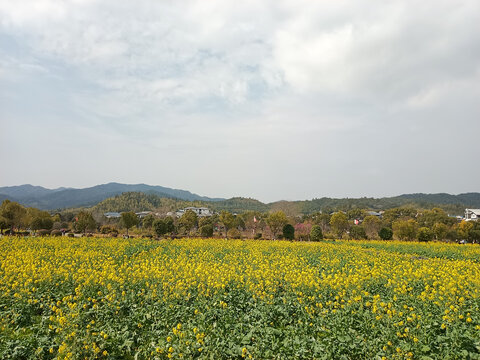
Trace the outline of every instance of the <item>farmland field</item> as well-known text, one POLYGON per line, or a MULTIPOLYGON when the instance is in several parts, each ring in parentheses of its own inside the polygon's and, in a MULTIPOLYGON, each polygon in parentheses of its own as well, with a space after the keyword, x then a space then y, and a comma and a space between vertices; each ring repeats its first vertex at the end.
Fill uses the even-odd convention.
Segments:
POLYGON ((210 240, 194 239, 165 241, 81 238, 0 238, 0 359, 95 359, 235 358, 274 359, 480 359, 480 246, 462 245, 361 241, 310 243, 271 241, 210 240))

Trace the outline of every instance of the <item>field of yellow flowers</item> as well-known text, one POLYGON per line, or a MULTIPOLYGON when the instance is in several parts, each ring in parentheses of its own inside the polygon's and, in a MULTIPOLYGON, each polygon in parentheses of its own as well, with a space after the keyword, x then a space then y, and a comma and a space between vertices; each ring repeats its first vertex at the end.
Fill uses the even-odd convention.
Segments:
POLYGON ((214 240, 191 239, 167 241, 81 238, 19 238, 0 238, 0 359, 220 359, 224 358, 291 359, 480 359, 480 246, 463 245, 360 241, 309 243, 270 241, 214 240))

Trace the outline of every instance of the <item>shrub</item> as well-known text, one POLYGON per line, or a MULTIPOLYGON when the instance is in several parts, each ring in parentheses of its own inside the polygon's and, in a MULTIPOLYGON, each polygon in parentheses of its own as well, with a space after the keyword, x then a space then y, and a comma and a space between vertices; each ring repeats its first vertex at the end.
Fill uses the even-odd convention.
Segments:
POLYGON ((241 238, 241 234, 239 230, 237 229, 230 229, 228 232, 228 237, 234 239, 239 239, 241 238))
POLYGON ((311 229, 310 236, 310 240, 313 241, 320 241, 323 239, 323 235, 322 228, 318 225, 313 225, 311 229))
POLYGON ((214 230, 212 225, 211 224, 208 224, 201 226, 199 230, 200 230, 200 235, 205 238, 208 237, 212 237, 213 235, 214 230))
POLYGON ((283 232, 283 237, 288 240, 293 240, 295 236, 295 228, 290 224, 285 224, 282 230, 283 232))
POLYGON ((434 236, 434 234, 432 230, 430 228, 426 227, 420 227, 417 234, 417 239, 418 241, 427 242, 433 240, 434 236))
POLYGON ((67 233, 67 235, 66 233, 67 237, 74 237, 75 236, 74 233, 67 233))
POLYGON ((110 226, 106 225, 105 225, 100 228, 101 235, 102 234, 108 234, 112 232, 113 232, 114 228, 110 226))
POLYGON ((153 230, 156 235, 156 236, 161 237, 167 233, 167 225, 163 219, 157 219, 153 221, 152 226, 153 230))
POLYGON ((257 233, 254 235, 254 239, 257 240, 258 240, 262 238, 262 233, 257 233))
POLYGON ((355 225, 351 227, 350 231, 350 235, 351 239, 359 240, 362 239, 366 239, 367 237, 365 230, 363 227, 364 226, 357 225, 355 225))
POLYGON ((37 235, 39 236, 43 236, 48 235, 50 234, 50 230, 45 229, 41 229, 37 231, 37 235))
POLYGON ((393 236, 393 232, 392 229, 385 227, 379 230, 378 234, 380 238, 380 239, 385 240, 392 240, 393 236))
POLYGON ((116 238, 118 235, 118 231, 114 231, 116 232, 112 232, 108 234, 111 238, 112 237, 116 238))
POLYGON ((52 236, 60 236, 62 235, 62 231, 55 229, 56 230, 52 230, 50 234, 52 236))

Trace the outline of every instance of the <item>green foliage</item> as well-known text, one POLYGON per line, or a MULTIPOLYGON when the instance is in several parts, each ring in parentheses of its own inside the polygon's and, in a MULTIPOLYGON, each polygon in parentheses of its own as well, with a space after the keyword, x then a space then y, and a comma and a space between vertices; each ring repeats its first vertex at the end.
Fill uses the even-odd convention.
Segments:
POLYGON ((153 222, 152 226, 153 230, 158 237, 160 237, 164 236, 167 232, 167 226, 165 221, 163 220, 165 219, 155 219, 153 222))
POLYGON ((447 234, 449 230, 449 227, 443 223, 435 223, 432 230, 433 230, 434 235, 437 240, 443 240, 447 238, 447 234))
POLYGON ((220 223, 224 226, 225 230, 225 237, 228 238, 228 230, 234 226, 235 224, 235 217, 230 212, 223 210, 220 213, 219 219, 220 223))
POLYGON ((163 219, 163 220, 165 224, 166 229, 166 233, 174 233, 175 231, 175 221, 172 217, 168 216, 163 219))
POLYGON ((288 218, 287 217, 283 211, 275 211, 277 212, 270 213, 266 220, 266 222, 270 228, 271 231, 273 235, 273 238, 276 239, 278 235, 283 228, 288 222, 288 218))
POLYGON ((34 208, 27 208, 26 221, 27 225, 33 230, 46 229, 51 230, 53 226, 53 220, 48 212, 39 210, 34 208))
POLYGON ((120 223, 125 227, 127 231, 127 236, 128 234, 128 230, 132 227, 137 225, 139 221, 139 220, 136 214, 132 211, 127 211, 129 212, 122 212, 121 214, 121 218, 120 223))
POLYGON ((205 224, 199 228, 200 232, 200 235, 205 238, 210 237, 212 237, 214 232, 213 225, 209 224, 205 224))
POLYGON ((337 212, 332 215, 330 221, 330 225, 332 229, 335 233, 338 238, 342 238, 342 237, 344 233, 348 228, 348 219, 346 215, 342 212, 337 212))
POLYGON ((290 224, 285 224, 282 230, 284 239, 289 240, 293 240, 295 237, 295 228, 290 224))
POLYGON ((433 240, 434 236, 434 233, 430 228, 426 227, 420 227, 418 230, 417 236, 417 240, 423 242, 427 242, 433 240))
POLYGON ((149 214, 143 218, 142 223, 142 227, 146 229, 150 229, 151 228, 153 223, 155 219, 155 216, 151 214, 149 214))
POLYGON ((16 202, 13 202, 9 200, 4 200, 0 208, 0 215, 5 223, 8 225, 13 232, 14 228, 18 229, 25 224, 27 212, 25 208, 21 205, 16 202))
POLYGON ((346 212, 347 218, 350 220, 359 219, 359 220, 364 218, 365 212, 364 210, 359 208, 354 208, 356 209, 351 209, 346 212))
POLYGON ((323 240, 323 234, 321 226, 317 225, 313 225, 311 229, 310 236, 310 240, 313 241, 319 241, 323 240))
POLYGON ((380 238, 380 239, 385 240, 392 240, 393 236, 393 230, 387 227, 383 227, 383 228, 379 230, 378 234, 380 238))
POLYGON ((179 225, 184 228, 186 232, 190 232, 192 229, 198 225, 198 218, 197 214, 193 211, 192 210, 188 210, 180 217, 179 221, 179 225))
POLYGON ((416 221, 412 219, 408 219, 410 220, 398 220, 394 222, 392 226, 394 234, 401 240, 403 240, 410 241, 415 239, 416 237, 418 225, 416 221))
POLYGON ((350 228, 350 235, 351 239, 359 240, 362 239, 366 239, 367 237, 365 230, 362 225, 355 225, 350 228))
POLYGON ((468 221, 462 220, 460 224, 458 224, 457 232, 460 237, 465 240, 469 238, 470 231, 472 230, 474 225, 472 222, 468 221))
POLYGON ((83 210, 77 214, 75 223, 74 224, 75 229, 81 232, 86 233, 86 230, 94 230, 96 227, 96 223, 91 213, 83 210))

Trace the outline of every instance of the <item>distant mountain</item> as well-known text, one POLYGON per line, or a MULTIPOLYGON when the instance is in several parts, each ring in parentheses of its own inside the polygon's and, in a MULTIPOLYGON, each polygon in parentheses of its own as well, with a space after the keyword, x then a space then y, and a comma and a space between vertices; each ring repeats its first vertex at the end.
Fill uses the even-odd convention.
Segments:
POLYGON ((160 197, 175 198, 190 201, 220 201, 225 199, 203 197, 184 190, 175 189, 159 186, 152 186, 144 184, 135 184, 135 185, 115 183, 109 183, 82 189, 67 188, 47 189, 39 186, 25 185, 5 187, 0 187, 0 199, 7 198, 18 202, 25 206, 29 206, 47 210, 60 209, 74 207, 92 206, 107 198, 127 192, 141 192, 147 194, 153 194, 160 197))
POLYGON ((298 201, 279 201, 267 204, 254 199, 237 197, 229 199, 213 198, 204 197, 187 191, 158 186, 139 184, 132 185, 116 183, 110 183, 82 189, 65 188, 49 189, 38 186, 26 185, 6 187, 0 187, 0 202, 7 198, 18 202, 24 205, 49 210, 95 206, 98 211, 154 210, 171 211, 188 206, 206 206, 216 211, 226 210, 236 213, 252 210, 261 212, 281 210, 291 216, 322 211, 349 210, 354 208, 383 210, 396 207, 409 206, 421 209, 427 209, 437 206, 442 208, 451 214, 462 214, 465 207, 480 208, 480 193, 468 193, 453 195, 444 193, 432 194, 405 194, 393 197, 375 198, 322 198, 298 201))

